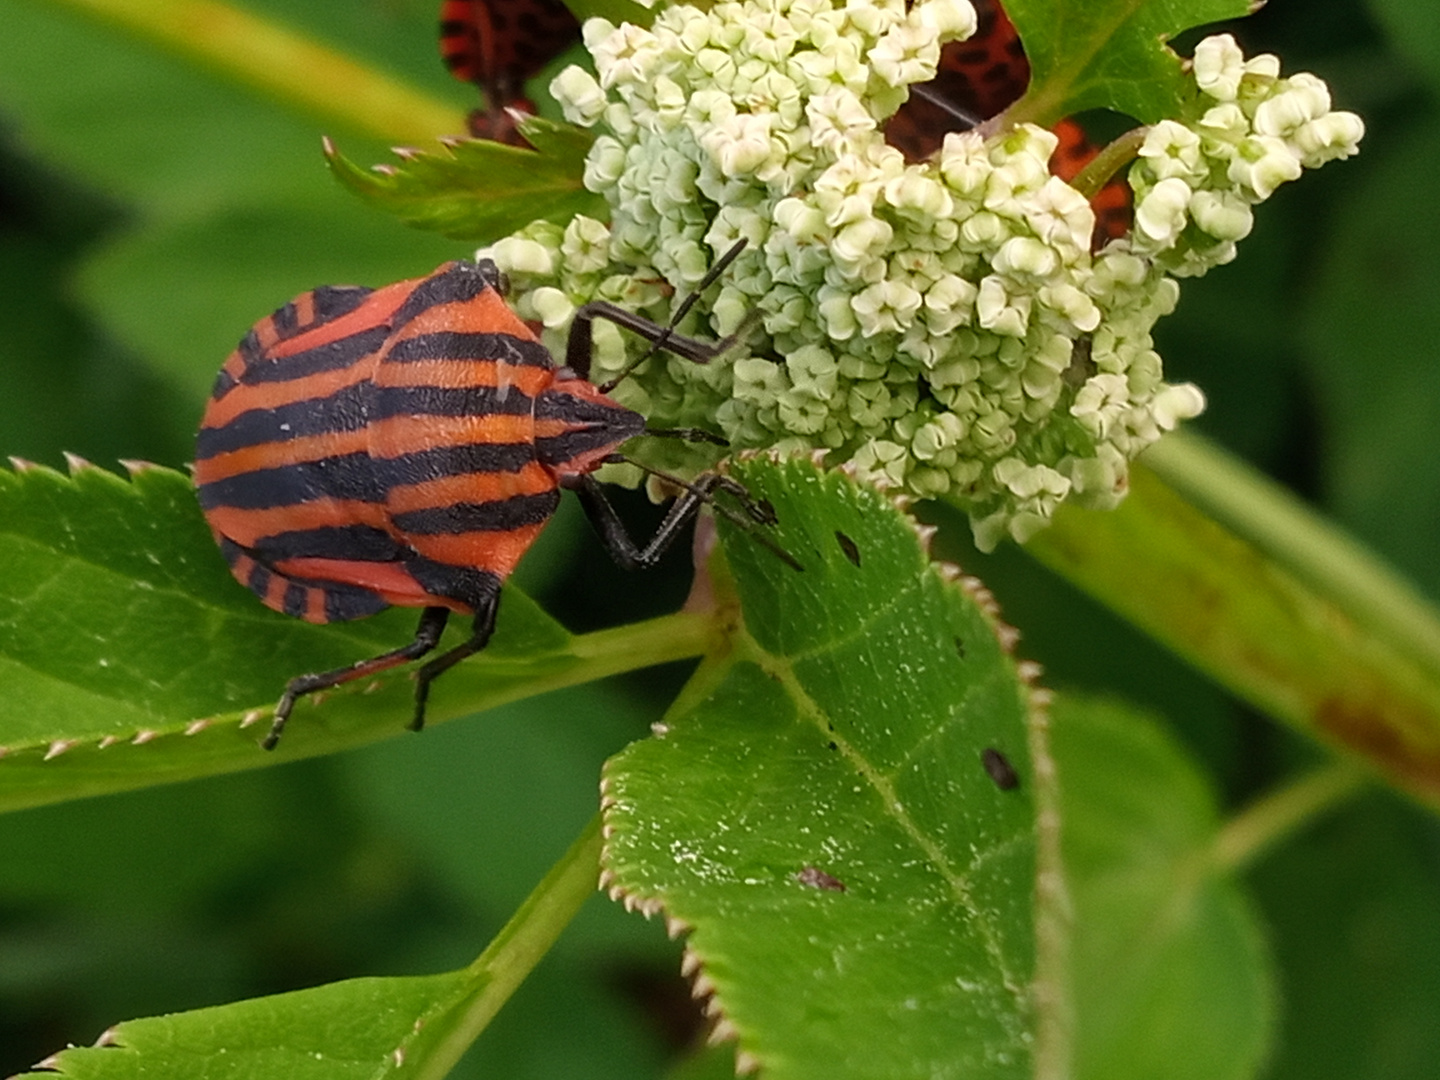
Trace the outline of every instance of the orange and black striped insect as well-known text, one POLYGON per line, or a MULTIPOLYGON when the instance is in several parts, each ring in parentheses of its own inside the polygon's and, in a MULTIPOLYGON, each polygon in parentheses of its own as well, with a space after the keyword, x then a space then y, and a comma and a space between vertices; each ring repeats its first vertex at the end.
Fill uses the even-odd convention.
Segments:
MULTIPOLYGON (((724 255, 666 328, 602 300, 578 309, 562 367, 503 300, 504 279, 491 260, 449 262, 429 276, 376 289, 330 285, 305 293, 255 325, 221 367, 197 439, 195 475, 200 504, 234 576, 273 609, 317 624, 362 618, 392 605, 424 608, 410 644, 345 668, 293 678, 284 691, 263 746, 273 748, 298 697, 416 660, 436 647, 451 611, 475 616, 470 639, 430 661, 418 671, 413 729, 422 727, 430 683, 454 664, 484 648, 494 628, 502 583, 554 513, 563 487, 575 490, 611 555, 627 569, 652 565, 717 488, 737 496, 750 520, 720 505, 716 509, 746 525, 774 521, 736 482, 711 473, 686 484, 648 544, 635 545, 591 473, 604 463, 623 460, 616 447, 645 430, 644 420, 588 380, 593 320, 606 319, 681 357, 703 364, 733 346, 736 336, 708 344, 673 332, 688 308, 743 247, 743 240, 724 255)), ((671 431, 653 433, 715 440, 703 432, 671 431)))
POLYGON ((478 86, 487 106, 470 114, 471 135, 513 144, 524 144, 509 110, 534 114, 536 108, 524 95, 523 82, 539 73, 551 60, 580 39, 579 23, 561 0, 442 0, 440 11, 440 53, 444 64, 458 79, 478 86))

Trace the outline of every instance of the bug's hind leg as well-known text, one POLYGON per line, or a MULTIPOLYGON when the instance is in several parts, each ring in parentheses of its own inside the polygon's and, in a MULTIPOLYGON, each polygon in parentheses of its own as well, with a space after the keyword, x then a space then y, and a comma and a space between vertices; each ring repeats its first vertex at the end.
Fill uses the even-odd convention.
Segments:
POLYGON ((469 640, 444 653, 423 665, 416 674, 417 679, 414 716, 409 726, 414 732, 423 729, 430 685, 433 681, 461 661, 485 648, 493 633, 498 612, 500 594, 497 587, 484 601, 476 606, 473 632, 469 640))
POLYGON ((303 675, 290 680, 276 708, 271 728, 262 743, 264 749, 273 750, 280 739, 289 716, 297 700, 302 696, 374 674, 418 658, 431 651, 439 641, 450 613, 448 608, 436 606, 423 609, 414 639, 405 646, 366 660, 327 672, 303 675))

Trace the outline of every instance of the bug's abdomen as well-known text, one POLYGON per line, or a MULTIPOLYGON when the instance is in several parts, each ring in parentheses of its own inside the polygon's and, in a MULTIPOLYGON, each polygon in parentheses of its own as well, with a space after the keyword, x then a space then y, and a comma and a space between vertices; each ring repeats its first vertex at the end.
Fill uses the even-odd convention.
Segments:
POLYGON ((201 505, 236 578, 274 609, 315 622, 359 618, 395 602, 378 585, 313 564, 339 560, 394 565, 404 557, 404 547, 391 532, 384 508, 385 487, 368 451, 368 427, 374 393, 372 377, 394 312, 415 286, 411 281, 378 290, 328 286, 302 295, 256 325, 227 360, 216 381, 197 440, 196 480, 201 505))

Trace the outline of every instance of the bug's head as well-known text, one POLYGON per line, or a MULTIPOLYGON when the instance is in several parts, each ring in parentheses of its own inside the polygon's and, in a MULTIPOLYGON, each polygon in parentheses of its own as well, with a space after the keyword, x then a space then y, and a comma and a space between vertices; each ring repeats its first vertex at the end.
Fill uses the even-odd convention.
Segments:
POLYGON ((508 277, 493 260, 486 258, 480 258, 471 263, 462 262, 457 265, 473 267, 473 273, 489 287, 493 289, 503 297, 508 297, 510 293, 510 282, 508 277))
POLYGON ((561 477, 584 474, 598 468, 621 444, 645 431, 644 417, 619 404, 591 383, 568 369, 560 368, 554 381, 536 400, 534 416, 538 427, 547 431, 535 439, 537 459, 561 477))

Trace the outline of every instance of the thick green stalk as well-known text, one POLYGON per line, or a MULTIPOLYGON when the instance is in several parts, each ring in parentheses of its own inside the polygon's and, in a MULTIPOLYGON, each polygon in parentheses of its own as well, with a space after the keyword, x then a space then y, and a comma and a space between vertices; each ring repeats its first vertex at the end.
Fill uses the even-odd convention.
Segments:
POLYGON ((1364 785, 1366 775, 1349 762, 1332 762, 1260 798, 1226 822, 1216 835, 1209 851, 1214 869, 1227 874, 1243 870, 1305 825, 1354 794, 1364 785))
POLYGON ((1147 127, 1139 127, 1126 132, 1102 149, 1071 181, 1071 186, 1088 199, 1093 199, 1112 177, 1137 157, 1149 131, 1147 127))
POLYGON ((443 135, 464 135, 467 126, 462 112, 303 36, 246 11, 215 0, 59 0, 70 7, 121 25, 139 36, 286 104, 306 111, 353 132, 391 141, 421 142, 443 135))
POLYGON ((1415 588, 1359 542, 1319 517, 1292 494, 1202 437, 1178 432, 1161 440, 1146 453, 1144 463, 1179 494, 1224 526, 1242 536, 1270 558, 1284 566, 1333 603, 1352 613, 1363 628, 1414 654, 1415 660, 1440 673, 1440 614, 1415 588))
POLYGON ((599 814, 588 823, 582 834, 543 879, 492 942, 467 970, 474 981, 472 994, 460 1007, 460 1015, 449 1020, 449 1031, 428 1052, 423 1061, 413 1062, 415 1080, 442 1080, 543 957, 589 897, 596 891, 602 842, 599 814))
POLYGON ((1150 454, 1133 471, 1130 495, 1116 511, 1098 512, 1066 507, 1026 547, 1036 558, 1129 620, 1256 707, 1335 748, 1355 754, 1390 782, 1434 806, 1440 806, 1440 621, 1424 601, 1374 557, 1245 466, 1198 439, 1169 437, 1162 451, 1150 454))

